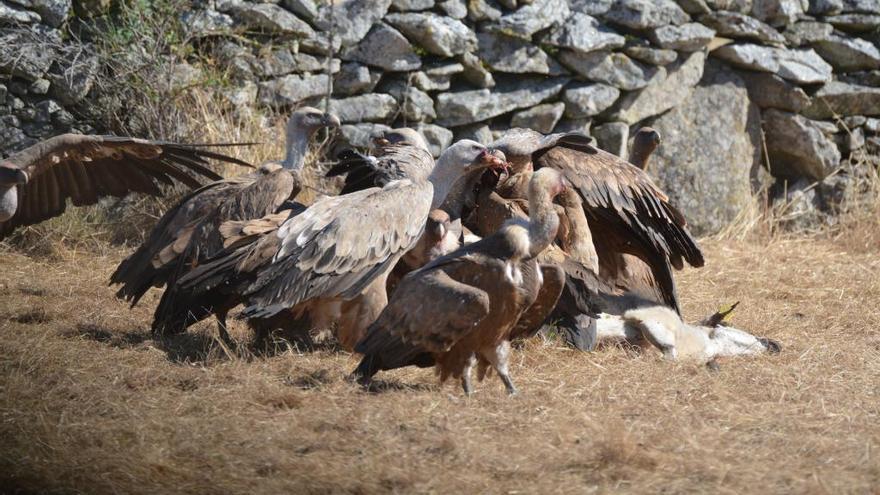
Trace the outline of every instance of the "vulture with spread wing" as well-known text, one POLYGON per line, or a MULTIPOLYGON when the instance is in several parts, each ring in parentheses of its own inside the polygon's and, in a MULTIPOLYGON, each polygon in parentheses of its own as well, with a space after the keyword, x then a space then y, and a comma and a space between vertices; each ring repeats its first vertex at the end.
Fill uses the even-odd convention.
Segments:
MULTIPOLYGON (((441 202, 457 177, 466 172, 504 164, 483 146, 471 141, 461 141, 448 149, 435 165, 431 155, 420 148, 408 145, 387 146, 378 160, 382 168, 397 169, 402 175, 380 187, 371 187, 340 196, 323 198, 298 215, 286 219, 277 227, 244 239, 240 245, 235 245, 216 259, 197 268, 179 281, 179 296, 164 315, 156 315, 170 324, 185 328, 193 315, 204 315, 205 311, 227 310, 241 301, 249 306, 241 313, 259 328, 266 322, 307 314, 314 329, 334 328, 341 346, 350 350, 387 302, 385 288, 387 273, 420 238, 430 210, 441 202)), ((273 224, 273 219, 249 223, 273 224)), ((236 229, 248 231, 248 225, 236 229)))
POLYGON ((414 365, 421 367, 436 365, 442 382, 450 376, 460 378, 465 393, 472 393, 470 373, 474 365, 478 365, 478 376, 481 380, 490 366, 496 371, 510 394, 516 393, 508 368, 511 338, 536 332, 554 306, 562 290, 565 275, 558 266, 537 264, 536 258, 556 237, 559 218, 551 201, 566 187, 562 175, 552 169, 544 169, 532 175, 528 190, 530 218, 526 221, 515 219, 508 222, 497 232, 436 260, 409 274, 402 280, 388 305, 354 350, 365 355, 351 377, 367 383, 379 371, 414 365))
POLYGON ((173 185, 176 181, 194 189, 201 185, 199 177, 216 180, 221 177, 207 168, 209 158, 246 166, 250 165, 234 158, 208 150, 209 145, 190 145, 123 137, 65 134, 45 140, 0 161, 0 240, 18 227, 35 224, 61 214, 65 211, 68 199, 76 206, 90 205, 107 196, 122 197, 132 192, 163 196, 161 185, 173 185))
MULTIPOLYGON (((148 238, 136 251, 121 263, 111 277, 110 284, 121 284, 116 297, 129 301, 133 307, 151 287, 172 286, 174 281, 206 259, 210 258, 223 249, 223 240, 219 227, 223 222, 257 219, 275 212, 298 194, 302 184, 300 174, 308 148, 310 138, 319 128, 339 126, 339 119, 310 107, 303 107, 294 112, 288 122, 286 132, 286 156, 283 161, 266 163, 250 174, 216 181, 194 191, 182 199, 160 219, 148 238)), ((172 289, 165 292, 160 307, 176 295, 172 289)), ((221 335, 225 335, 225 329, 221 328, 221 335)))
MULTIPOLYGON (((620 312, 636 301, 667 305, 678 311, 679 307, 671 268, 681 269, 685 261, 696 267, 703 266, 703 258, 698 246, 687 230, 684 218, 669 202, 665 194, 657 188, 643 170, 591 145, 588 137, 575 133, 544 136, 528 129, 514 129, 493 144, 507 155, 514 173, 499 183, 491 194, 482 194, 474 215, 478 224, 490 222, 493 216, 522 216, 516 211, 523 209, 524 187, 533 169, 552 168, 561 172, 573 187, 558 198, 563 210, 558 245, 561 251, 548 250, 546 255, 565 265, 567 287, 556 314, 562 327, 571 327, 574 337, 584 331, 581 315, 593 314, 597 311, 620 312)), ((657 132, 649 129, 638 133, 633 154, 640 165, 645 165, 659 139, 657 132)))

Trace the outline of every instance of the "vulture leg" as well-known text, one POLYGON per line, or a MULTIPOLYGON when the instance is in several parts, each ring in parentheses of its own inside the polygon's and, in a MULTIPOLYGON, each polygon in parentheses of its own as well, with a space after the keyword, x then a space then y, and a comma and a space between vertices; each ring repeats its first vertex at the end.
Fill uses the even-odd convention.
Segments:
POLYGON ((476 356, 472 354, 468 359, 464 368, 462 372, 461 381, 462 387, 465 394, 469 396, 473 394, 472 375, 472 371, 477 361, 476 356))
POLYGON ((483 351, 482 355, 489 361, 494 369, 498 374, 504 385, 509 395, 516 395, 517 391, 509 375, 508 362, 511 349, 509 340, 504 340, 495 347, 487 351, 483 351))
POLYGON ((224 309, 215 314, 217 321, 218 330, 219 336, 225 345, 226 345, 230 348, 234 348, 234 342, 230 336, 227 330, 227 318, 228 310, 224 309))

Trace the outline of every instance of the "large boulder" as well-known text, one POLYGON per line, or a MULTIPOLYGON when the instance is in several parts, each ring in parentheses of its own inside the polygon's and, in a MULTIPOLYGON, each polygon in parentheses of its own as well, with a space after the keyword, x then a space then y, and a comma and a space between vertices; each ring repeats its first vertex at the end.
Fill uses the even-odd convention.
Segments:
POLYGON ((565 109, 565 104, 560 102, 558 103, 550 103, 538 105, 514 114, 511 120, 511 127, 529 128, 545 134, 551 133, 562 116, 565 109))
POLYGON ((575 119, 591 117, 599 114, 611 106, 620 96, 620 92, 617 88, 599 83, 593 84, 587 84, 579 83, 570 87, 564 91, 562 100, 565 104, 565 113, 566 117, 575 119))
POLYGON ((713 55, 738 67, 756 71, 774 73, 785 79, 801 84, 812 84, 830 81, 832 77, 832 67, 815 52, 811 49, 788 49, 748 44, 736 44, 724 46, 714 51, 713 55))
POLYGON ((812 45, 816 52, 837 70, 843 72, 876 69, 880 68, 880 51, 871 43, 862 39, 831 35, 824 39, 816 41, 812 45))
POLYGON ((784 43, 785 39, 777 30, 761 21, 751 16, 739 13, 726 11, 718 11, 704 16, 700 18, 700 22, 713 29, 721 36, 740 39, 754 40, 754 41, 774 43, 784 43))
POLYGON ((542 49, 535 45, 517 38, 490 32, 478 34, 479 46, 479 56, 493 71, 509 73, 529 73, 559 75, 564 74, 565 70, 553 59, 546 54, 542 49))
POLYGON ((787 179, 807 178, 816 181, 822 180, 838 166, 841 156, 833 140, 823 130, 821 125, 800 115, 773 109, 763 112, 763 121, 770 171, 774 176, 787 179))
POLYGON ((808 2, 800 0, 753 0, 752 11, 753 16, 773 26, 782 26, 793 23, 803 13, 808 2))
POLYGON ((259 83, 258 98, 261 104, 271 107, 282 106, 292 106, 307 99, 325 94, 327 88, 328 76, 324 74, 316 75, 290 75, 259 83))
POLYGON ((810 103, 810 98, 800 87, 796 86, 773 74, 747 71, 741 71, 740 75, 746 83, 751 100, 761 108, 775 108, 797 113, 807 107, 810 103))
POLYGON ((513 80, 500 82, 492 92, 486 89, 444 93, 436 96, 435 105, 438 118, 437 123, 444 126, 459 126, 482 121, 514 110, 531 107, 558 94, 568 81, 568 78, 536 78, 520 77, 513 80))
POLYGON ((880 88, 869 87, 845 83, 838 81, 832 81, 820 88, 813 96, 813 102, 803 113, 807 116, 814 119, 831 118, 837 115, 845 116, 860 115, 880 115, 880 88))
POLYGON ((299 36, 305 38, 312 37, 315 33, 309 24, 303 21, 290 12, 274 4, 260 3, 258 4, 242 4, 233 10, 233 16, 250 29, 261 30, 271 33, 299 36))
POLYGON ((688 57, 660 70, 650 81, 649 85, 642 90, 630 93, 621 98, 615 107, 615 111, 611 118, 618 121, 634 124, 646 118, 660 114, 676 106, 687 98, 693 87, 702 79, 706 56, 703 51, 692 52, 688 57))
POLYGON ((415 52, 409 41, 399 32, 393 28, 383 23, 377 23, 363 39, 355 46, 348 49, 341 54, 342 59, 359 62, 389 71, 406 71, 415 70, 421 67, 421 60, 415 52))
POLYGON ((331 100, 329 111, 337 116, 344 123, 377 122, 383 122, 388 120, 397 112, 398 104, 394 97, 388 94, 380 93, 372 93, 331 100))
POLYGON ((657 67, 645 66, 632 60, 624 54, 602 50, 586 53, 571 51, 560 51, 559 60, 571 70, 589 80, 604 83, 628 91, 644 88, 653 75, 657 73, 657 67))
POLYGON ((652 123, 663 138, 663 143, 656 151, 648 171, 668 195, 673 205, 680 209, 688 221, 692 232, 701 235, 717 232, 731 221, 752 202, 751 178, 760 165, 761 140, 759 110, 750 103, 744 83, 735 73, 713 63, 707 69, 702 81, 683 102, 652 123))
POLYGON ((459 20, 431 13, 402 13, 386 15, 385 20, 396 28, 408 38, 432 54, 448 57, 472 51, 476 48, 477 42, 476 35, 464 24, 459 20))
POLYGON ((653 30, 650 34, 650 39, 662 48, 689 52, 697 50, 709 44, 713 39, 715 35, 715 31, 699 23, 687 23, 679 26, 664 26, 653 30))
POLYGON ((560 26, 552 31, 543 41, 547 44, 582 52, 588 52, 597 50, 618 48, 624 46, 625 38, 601 23, 590 15, 575 12, 560 26))
POLYGON ((327 3, 321 7, 316 24, 323 31, 333 30, 343 47, 355 45, 363 39, 375 24, 385 16, 393 0, 344 0, 340 2, 334 2, 333 8, 327 3))
POLYGON ((490 30, 500 32, 528 40, 537 32, 562 23, 570 14, 567 0, 534 0, 533 2, 520 8, 514 12, 503 16, 487 28, 490 30))
POLYGON ((689 16, 676 3, 670 0, 617 0, 610 10, 605 14, 605 18, 614 23, 636 30, 661 27, 667 25, 679 25, 689 21, 689 16))

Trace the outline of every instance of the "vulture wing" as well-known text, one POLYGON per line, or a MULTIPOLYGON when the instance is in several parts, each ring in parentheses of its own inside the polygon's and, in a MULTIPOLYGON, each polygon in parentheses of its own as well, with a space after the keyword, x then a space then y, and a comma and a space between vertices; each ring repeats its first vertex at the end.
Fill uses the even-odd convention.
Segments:
POLYGON ((595 234, 593 240, 600 259, 600 270, 625 271, 625 262, 620 253, 633 255, 647 264, 648 278, 657 282, 648 285, 659 286, 661 300, 678 308, 670 266, 681 269, 685 260, 694 267, 704 266, 703 256, 696 242, 687 230, 685 218, 668 202, 667 197, 651 180, 645 172, 613 155, 589 145, 589 139, 579 134, 559 134, 546 137, 543 147, 532 156, 535 169, 548 166, 561 171, 581 196, 591 229, 595 234))
POLYGON ((327 177, 346 175, 344 185, 339 194, 347 194, 372 187, 382 187, 392 181, 405 178, 406 174, 399 161, 393 158, 381 160, 375 157, 363 154, 353 150, 344 150, 337 156, 338 162, 326 173, 327 177))
POLYGON ((0 224, 0 239, 19 227, 33 224, 64 213, 68 197, 76 207, 93 204, 103 197, 110 196, 123 197, 132 191, 158 196, 164 194, 158 184, 172 185, 176 180, 191 188, 200 187, 199 176, 214 180, 222 179, 219 175, 207 168, 209 158, 246 166, 250 165, 234 158, 207 150, 205 146, 193 146, 123 137, 101 136, 88 136, 65 134, 41 142, 10 157, 7 161, 26 172, 30 178, 27 184, 18 186, 19 209, 12 218, 0 224))
POLYGON ((298 193, 300 188, 299 176, 281 168, 270 172, 260 171, 234 178, 213 182, 187 195, 161 218, 146 241, 130 256, 122 262, 111 277, 111 284, 122 283, 116 296, 130 301, 134 305, 151 286, 159 286, 171 283, 196 265, 218 253, 223 247, 223 236, 220 230, 223 222, 249 220, 271 214, 290 197, 298 193))
MULTIPOLYGON (((354 297, 376 278, 389 270, 417 242, 423 231, 433 198, 433 188, 428 181, 404 179, 392 181, 381 188, 369 188, 342 196, 325 198, 284 223, 277 232, 282 242, 271 264, 260 273, 246 293, 251 304, 242 314, 247 317, 264 318, 313 298, 354 297)), ((407 145, 381 158, 400 160, 408 176, 418 173, 426 176, 433 166, 433 159, 427 152, 407 145)))

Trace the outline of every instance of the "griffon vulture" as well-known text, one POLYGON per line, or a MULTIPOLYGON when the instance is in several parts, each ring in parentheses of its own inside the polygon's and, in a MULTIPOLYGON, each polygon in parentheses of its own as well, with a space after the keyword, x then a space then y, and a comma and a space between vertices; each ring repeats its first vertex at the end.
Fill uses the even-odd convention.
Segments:
MULTIPOLYGON (((338 118, 310 107, 303 107, 294 112, 287 123, 286 134, 286 157, 282 162, 266 162, 255 172, 245 175, 216 181, 194 191, 180 200, 176 206, 166 212, 151 232, 147 240, 131 255, 121 263, 111 277, 110 284, 122 284, 116 295, 134 306, 150 287, 172 286, 175 280, 203 261, 219 252, 223 247, 223 240, 219 230, 221 224, 226 221, 257 219, 273 213, 298 194, 301 188, 301 172, 311 136, 320 128, 340 126, 338 118)), ((172 289, 164 292, 160 307, 167 303, 167 299, 176 297, 172 289)), ((225 335, 225 329, 221 329, 221 335, 225 335)), ((162 330, 154 326, 154 331, 162 330)))
POLYGON ((430 210, 441 202, 456 178, 467 172, 505 164, 483 146, 472 141, 459 141, 442 154, 436 165, 428 152, 410 145, 388 146, 378 161, 393 165, 403 175, 381 187, 373 187, 336 197, 323 198, 298 215, 284 220, 277 229, 271 228, 223 254, 216 259, 199 267, 179 281, 181 296, 162 318, 169 324, 183 328, 190 323, 193 314, 204 317, 206 312, 226 311, 239 302, 248 304, 242 314, 258 327, 277 318, 301 317, 306 313, 315 329, 336 328, 337 338, 342 347, 350 350, 387 302, 385 285, 388 272, 420 238, 430 210))
POLYGON ((175 180, 191 188, 200 187, 199 176, 214 180, 220 179, 219 175, 205 167, 210 158, 246 166, 251 165, 233 158, 207 150, 208 145, 190 145, 123 137, 65 134, 45 140, 0 161, 0 240, 18 227, 35 224, 63 213, 69 198, 74 206, 92 205, 105 196, 123 197, 132 191, 157 196, 164 195, 160 185, 173 185, 175 180))
POLYGON ((564 275, 558 266, 538 264, 535 259, 555 238, 559 220, 552 201, 565 187, 565 181, 557 171, 547 168, 532 175, 528 191, 530 217, 529 221, 511 220, 495 233, 438 259, 411 273, 402 280, 388 305, 354 350, 365 355, 351 377, 367 383, 376 372, 412 365, 423 367, 436 365, 442 382, 450 376, 460 378, 465 394, 472 394, 471 369, 477 364, 479 379, 483 378, 489 366, 496 371, 510 394, 516 392, 508 371, 510 341, 518 333, 531 333, 537 329, 552 309, 562 290, 564 275))

